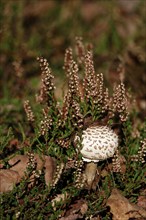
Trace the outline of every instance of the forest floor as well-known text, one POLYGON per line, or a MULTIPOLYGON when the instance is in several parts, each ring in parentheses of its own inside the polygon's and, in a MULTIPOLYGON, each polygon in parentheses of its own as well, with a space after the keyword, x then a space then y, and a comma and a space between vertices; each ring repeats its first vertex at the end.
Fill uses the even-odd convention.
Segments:
MULTIPOLYGON (((119 220, 138 219, 146 219, 146 167, 145 163, 146 151, 146 45, 145 39, 146 35, 146 4, 145 0, 89 1, 76 0, 72 1, 62 0, 61 2, 56 0, 1 0, 0 6, 0 94, 0 192, 1 205, 0 210, 1 219, 59 219, 63 220, 88 219, 115 219, 119 220), (63 99, 68 90, 68 80, 63 67, 66 48, 73 48, 73 58, 76 59, 77 47, 77 38, 82 37, 81 43, 87 48, 92 48, 94 65, 96 74, 103 73, 104 83, 109 90, 111 97, 115 87, 122 81, 125 87, 126 94, 130 101, 130 107, 128 120, 117 127, 120 131, 120 144, 121 172, 112 171, 112 161, 100 162, 99 167, 101 174, 97 177, 95 189, 89 190, 84 186, 79 189, 74 186, 74 174, 77 170, 75 166, 63 170, 56 185, 46 186, 45 171, 30 185, 30 177, 33 171, 32 167, 27 167, 31 152, 39 165, 43 167, 37 155, 46 155, 45 161, 48 160, 50 172, 54 172, 52 157, 61 171, 61 162, 69 164, 68 158, 76 158, 73 146, 62 150, 46 150, 45 146, 57 146, 53 138, 58 137, 61 131, 56 132, 57 114, 54 109, 54 104, 50 107, 53 120, 52 130, 45 140, 39 139, 39 129, 43 119, 42 112, 43 107, 36 104, 36 97, 40 91, 42 71, 39 66, 38 57, 46 58, 51 69, 55 84, 54 99, 58 105, 63 106, 63 99), (25 100, 28 100, 36 118, 34 123, 28 121, 24 107, 25 100), (28 158, 19 158, 15 162, 10 160, 18 156, 24 156, 28 158), (53 200, 61 196, 62 200, 55 204, 53 200), (24 159, 23 163, 14 170, 14 166, 24 159), (137 154, 137 161, 130 161, 132 157, 137 154), (8 183, 7 187, 2 188, 2 184, 8 183), (24 167, 28 170, 27 176, 24 167), (22 175, 20 181, 20 170, 22 175), (12 187, 15 182, 16 186, 12 187)), ((89 115, 93 120, 103 118, 88 112, 84 108, 83 103, 79 103, 84 119, 89 115)), ((66 126, 62 137, 69 141, 73 128, 66 126)), ((84 77, 83 68, 79 65, 79 76, 81 84, 84 77)), ((47 161, 44 168, 47 170, 47 161)))

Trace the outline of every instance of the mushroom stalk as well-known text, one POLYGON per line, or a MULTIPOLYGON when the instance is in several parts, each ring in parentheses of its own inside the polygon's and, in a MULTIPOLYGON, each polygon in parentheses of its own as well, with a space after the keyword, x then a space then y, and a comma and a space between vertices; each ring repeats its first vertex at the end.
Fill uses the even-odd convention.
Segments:
POLYGON ((89 162, 91 163, 87 163, 86 166, 85 173, 87 185, 88 185, 89 189, 91 189, 93 182, 94 181, 97 170, 97 164, 93 162, 89 162))

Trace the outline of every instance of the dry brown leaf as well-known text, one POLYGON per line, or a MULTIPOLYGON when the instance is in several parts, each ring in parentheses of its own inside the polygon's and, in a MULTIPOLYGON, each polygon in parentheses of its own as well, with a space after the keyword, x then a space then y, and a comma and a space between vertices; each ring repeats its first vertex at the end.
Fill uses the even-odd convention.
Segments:
POLYGON ((7 192, 12 190, 15 184, 16 184, 20 181, 20 177, 18 173, 18 172, 7 169, 1 169, 0 172, 0 190, 1 194, 3 192, 7 192))
POLYGON ((82 217, 81 216, 80 214, 70 214, 70 215, 66 217, 62 217, 58 219, 60 220, 77 220, 82 217))
POLYGON ((146 218, 146 211, 142 208, 136 205, 129 202, 129 200, 124 197, 118 189, 113 189, 111 195, 108 199, 107 202, 107 206, 109 206, 113 215, 113 220, 129 220, 131 218, 137 218, 135 219, 142 218, 140 217, 146 218))
POLYGON ((88 206, 86 200, 82 199, 77 200, 74 204, 73 204, 70 206, 66 212, 66 213, 64 217, 66 219, 70 218, 71 216, 75 214, 79 214, 81 218, 82 217, 84 216, 88 209, 88 206))
MULTIPOLYGON (((49 156, 44 156, 46 155, 39 156, 37 153, 36 155, 35 153, 34 158, 36 161, 37 165, 36 169, 38 170, 42 170, 44 166, 45 170, 45 180, 47 186, 51 181, 52 181, 54 173, 55 173, 56 167, 55 159, 49 156)), ((9 163, 12 167, 9 169, 12 170, 17 171, 21 178, 23 178, 25 175, 26 169, 28 165, 29 159, 27 155, 17 155, 8 161, 9 163)))
POLYGON ((142 191, 140 196, 139 196, 137 201, 137 205, 145 209, 146 211, 146 189, 142 191))
MULTIPOLYGON (((12 190, 14 184, 20 182, 20 181, 24 176, 25 178, 25 172, 26 172, 29 160, 28 156, 26 155, 17 155, 8 161, 11 166, 11 168, 9 169, 2 169, 0 172, 0 192, 6 192, 12 190)), ((37 153, 36 155, 35 153, 34 158, 36 161, 37 165, 36 170, 40 171, 41 170, 42 170, 44 166, 45 170, 45 179, 46 185, 49 185, 53 179, 54 174, 56 170, 56 164, 55 159, 49 156, 44 156, 46 155, 39 156, 37 153)), ((34 182, 34 175, 33 175, 30 177, 31 181, 31 186, 34 182)), ((0 168, 3 168, 3 164, 0 164, 0 168)))
POLYGON ((139 196, 137 205, 140 207, 144 208, 146 211, 146 196, 139 196))
POLYGON ((13 170, 18 172, 21 178, 25 175, 24 173, 26 170, 27 164, 29 160, 27 155, 18 155, 14 156, 12 159, 11 158, 8 162, 11 167, 10 170, 13 170))
POLYGON ((88 209, 88 207, 87 203, 83 203, 80 208, 80 211, 83 216, 87 211, 88 209))
POLYGON ((45 170, 45 179, 46 185, 48 185, 52 182, 56 169, 56 163, 55 159, 49 156, 45 156, 45 166, 44 164, 45 170))

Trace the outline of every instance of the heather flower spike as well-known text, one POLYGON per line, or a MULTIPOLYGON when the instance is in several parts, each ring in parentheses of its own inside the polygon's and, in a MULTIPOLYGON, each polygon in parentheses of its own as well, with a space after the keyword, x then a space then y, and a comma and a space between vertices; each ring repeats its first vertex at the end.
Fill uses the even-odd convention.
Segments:
MULTIPOLYGON (((89 188, 90 189, 94 180, 97 170, 97 162, 108 159, 108 158, 113 157, 114 154, 118 147, 118 137, 116 133, 110 128, 106 126, 92 126, 83 131, 81 138, 81 147, 80 152, 82 156, 82 160, 86 162, 87 162, 85 171, 86 181, 89 188)), ((75 141, 79 140, 80 142, 80 138, 76 135, 75 140, 75 141)))
POLYGON ((128 100, 126 94, 125 87, 122 81, 118 86, 115 87, 113 97, 113 101, 112 110, 114 114, 117 113, 119 114, 119 119, 120 117, 121 122, 125 122, 127 119, 129 114, 128 105, 129 105, 128 100))
POLYGON ((55 88, 54 83, 53 81, 54 77, 52 74, 52 72, 46 59, 42 57, 38 57, 37 59, 39 62, 42 73, 42 84, 41 88, 40 93, 37 97, 37 100, 40 102, 46 102, 48 107, 52 106, 55 101, 54 96, 54 92, 55 88))
POLYGON ((35 119, 34 114, 30 105, 30 104, 29 100, 25 100, 24 103, 24 109, 26 113, 28 121, 30 122, 34 122, 35 119))

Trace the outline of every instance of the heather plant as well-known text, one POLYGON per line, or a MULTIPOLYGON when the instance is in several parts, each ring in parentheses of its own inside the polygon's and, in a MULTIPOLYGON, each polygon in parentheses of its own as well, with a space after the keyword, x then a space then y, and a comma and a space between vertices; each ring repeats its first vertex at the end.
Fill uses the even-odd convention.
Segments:
MULTIPOLYGON (((123 81, 119 79, 119 84, 113 86, 113 91, 109 91, 104 82, 104 74, 95 72, 93 49, 91 45, 84 45, 81 38, 76 38, 76 49, 68 48, 65 53, 64 64, 64 70, 66 75, 68 88, 63 99, 60 103, 55 96, 54 76, 47 60, 41 57, 36 59, 40 63, 41 73, 41 84, 40 89, 36 97, 36 106, 32 108, 29 100, 24 101, 24 108, 31 130, 31 137, 29 137, 30 146, 19 152, 29 153, 29 162, 26 176, 11 192, 1 195, 1 215, 3 219, 9 219, 10 216, 15 219, 26 219, 30 218, 35 219, 59 219, 65 215, 67 208, 71 208, 72 204, 81 197, 88 203, 88 210, 80 216, 81 219, 89 219, 97 215, 101 219, 110 219, 111 215, 106 206, 106 201, 114 187, 122 190, 125 195, 133 201, 137 199, 140 191, 143 187, 145 183, 145 177, 146 167, 145 163, 146 151, 145 123, 139 130, 139 135, 134 137, 132 133, 132 128, 134 121, 133 110, 130 104, 130 95, 126 90, 123 81), (84 173, 85 166, 75 140, 75 136, 80 136, 83 130, 92 125, 97 126, 108 126, 114 130, 119 136, 119 146, 112 159, 99 162, 99 172, 95 180, 94 186, 90 191, 86 186, 86 181, 84 173), (35 166, 34 153, 49 155, 56 159, 57 167, 51 184, 46 186, 43 172, 38 173, 35 166), (33 172, 35 179, 33 186, 29 187, 30 176, 33 172)), ((5 138, 2 144, 5 146, 8 140, 5 138)), ((2 148, 1 151, 5 150, 5 147, 2 148)))

